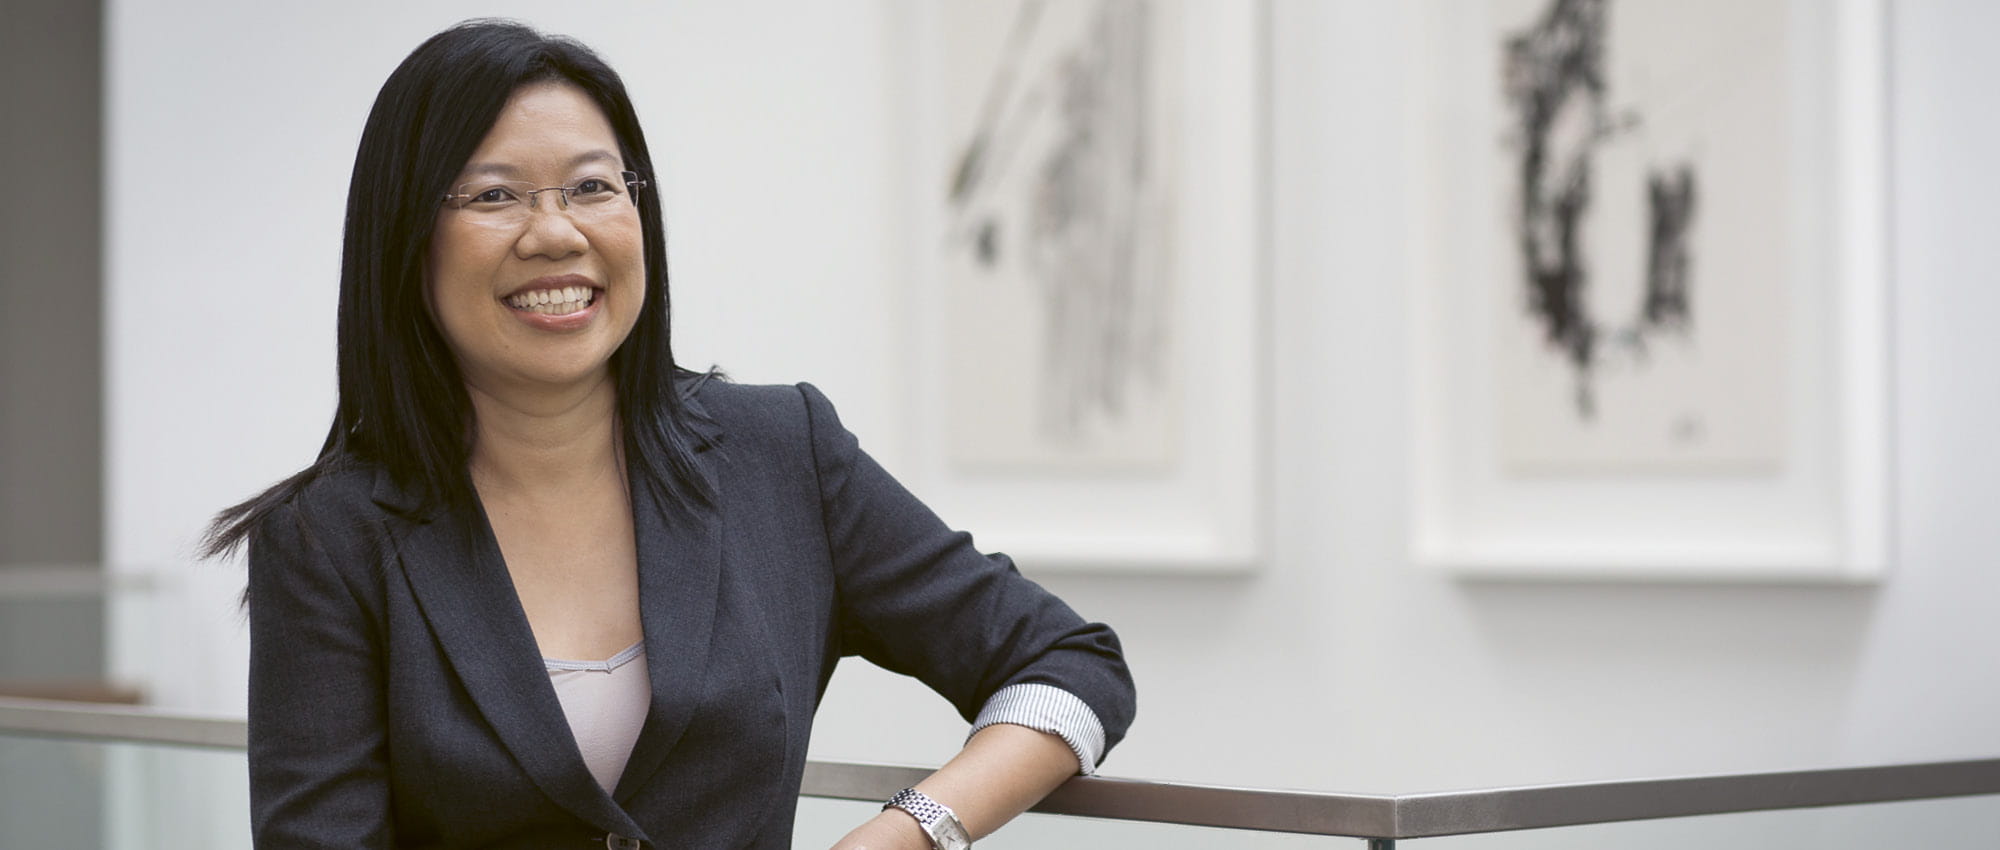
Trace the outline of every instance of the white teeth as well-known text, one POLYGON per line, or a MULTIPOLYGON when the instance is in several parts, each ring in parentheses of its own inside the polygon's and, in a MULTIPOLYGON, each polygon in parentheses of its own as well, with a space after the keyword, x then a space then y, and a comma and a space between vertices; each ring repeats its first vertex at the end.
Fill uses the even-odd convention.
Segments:
POLYGON ((557 289, 539 290, 521 293, 505 300, 510 307, 540 314, 561 315, 576 312, 588 306, 593 300, 593 290, 589 287, 571 286, 557 289))

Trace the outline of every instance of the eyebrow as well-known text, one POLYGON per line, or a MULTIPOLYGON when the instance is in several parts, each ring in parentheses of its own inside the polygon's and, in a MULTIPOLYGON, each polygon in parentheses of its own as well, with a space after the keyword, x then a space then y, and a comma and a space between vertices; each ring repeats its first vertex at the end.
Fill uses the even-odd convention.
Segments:
MULTIPOLYGON (((518 177, 521 173, 520 169, 513 165, 505 163, 470 163, 462 173, 462 179, 480 175, 494 174, 506 177, 518 177)), ((567 168, 572 169, 589 162, 603 161, 615 164, 619 162, 619 157, 610 151, 603 149, 595 149, 578 154, 569 161, 567 168)))

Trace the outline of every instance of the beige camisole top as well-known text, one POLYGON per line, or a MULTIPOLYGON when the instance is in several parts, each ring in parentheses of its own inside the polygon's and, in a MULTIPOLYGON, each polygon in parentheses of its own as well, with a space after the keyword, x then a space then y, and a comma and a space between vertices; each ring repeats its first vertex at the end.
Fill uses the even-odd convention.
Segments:
POLYGON ((550 678, 587 767, 594 778, 609 793, 614 789, 626 765, 649 709, 651 689, 643 640, 602 661, 574 661, 543 659, 550 678))

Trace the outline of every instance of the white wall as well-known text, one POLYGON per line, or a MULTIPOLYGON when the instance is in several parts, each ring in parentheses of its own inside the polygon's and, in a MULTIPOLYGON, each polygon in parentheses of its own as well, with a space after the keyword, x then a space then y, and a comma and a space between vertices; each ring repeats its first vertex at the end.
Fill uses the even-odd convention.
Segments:
MULTIPOLYGON (((1401 54, 1407 11, 1397 3, 1279 0, 1273 13, 1271 174, 1272 558, 1256 576, 1234 578, 1049 577, 1077 609, 1120 628, 1143 693, 1139 721, 1108 773, 1230 784, 1389 792, 1585 779, 1991 755, 2000 750, 2000 571, 1991 567, 2000 461, 1988 432, 2000 414, 2000 338, 1984 330, 1999 312, 1989 151, 2000 150, 2000 123, 1979 105, 2000 66, 1981 36, 2000 26, 2000 8, 1975 0, 1896 2, 1891 18, 1896 570, 1874 588, 1465 584, 1405 564, 1408 418, 1401 54)), ((112 3, 109 16, 108 554, 125 570, 166 569, 182 588, 114 623, 114 662, 170 704, 240 711, 244 637, 228 601, 240 581, 233 566, 188 567, 185 551, 204 516, 306 462, 332 408, 332 319, 342 191, 361 123, 379 81, 421 37, 467 13, 433 4, 302 5, 189 0, 174 4, 112 3), (246 178, 263 189, 246 198, 204 189, 246 178)), ((902 251, 899 16, 895 4, 764 3, 585 6, 575 12, 518 2, 477 12, 518 15, 597 45, 628 78, 664 169, 683 358, 722 364, 748 381, 811 379, 829 390, 869 446, 896 464, 902 251)), ((933 763, 949 755, 961 726, 942 703, 904 681, 854 666, 837 677, 816 733, 816 757, 933 763)), ((1893 807, 1498 837, 1478 846, 1655 846, 1727 835, 1741 846, 1861 846, 1938 810, 1956 830, 1995 810, 1893 807)), ((1071 846, 1086 834, 1103 846, 1307 846, 1303 840, 1038 821, 981 846, 1071 846)), ((805 806, 800 847, 858 814, 849 806, 805 806)))

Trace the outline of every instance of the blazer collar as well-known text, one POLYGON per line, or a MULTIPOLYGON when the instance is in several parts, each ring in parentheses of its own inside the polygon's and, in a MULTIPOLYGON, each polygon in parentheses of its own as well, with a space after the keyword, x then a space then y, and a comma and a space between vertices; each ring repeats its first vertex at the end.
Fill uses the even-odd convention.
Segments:
MULTIPOLYGON (((481 508, 419 514, 416 500, 381 474, 376 483, 376 500, 414 519, 397 543, 410 585, 442 649, 478 709, 530 777, 551 799, 598 828, 642 838, 644 833, 618 803, 630 801, 663 764, 691 720, 709 659, 721 568, 720 519, 710 506, 675 511, 663 507, 643 479, 628 470, 639 571, 641 616, 652 694, 648 716, 613 796, 605 794, 588 771, 554 690, 490 525, 481 508)), ((706 436, 696 463, 718 481, 708 449, 719 437, 719 428, 697 429, 706 436)))
POLYGON ((446 511, 414 526, 397 542, 405 573, 425 619, 471 700, 534 783, 554 801, 596 827, 626 835, 642 835, 628 814, 603 793, 587 769, 554 691, 535 640, 483 511, 476 508, 466 511, 446 511))
MULTIPOLYGON (((652 688, 652 702, 637 742, 614 792, 619 802, 629 802, 663 763, 692 719, 705 678, 718 603, 722 555, 720 518, 711 506, 697 506, 683 510, 669 510, 658 502, 651 488, 635 477, 630 482, 639 575, 641 617, 652 688)), ((699 464, 717 480, 711 464, 699 464)))

